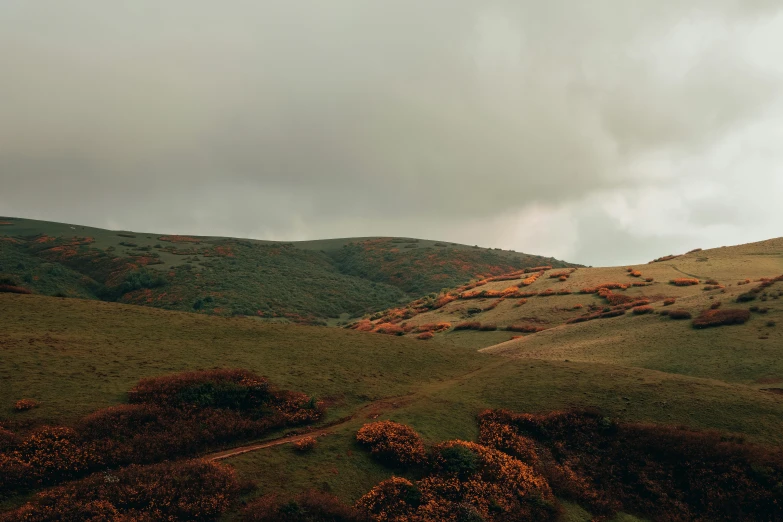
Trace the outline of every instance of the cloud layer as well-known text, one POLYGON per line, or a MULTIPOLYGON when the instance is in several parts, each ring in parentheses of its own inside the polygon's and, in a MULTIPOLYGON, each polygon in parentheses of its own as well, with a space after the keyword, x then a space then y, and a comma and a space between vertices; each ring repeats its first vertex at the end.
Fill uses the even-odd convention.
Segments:
POLYGON ((783 67, 776 53, 783 45, 783 17, 776 1, 547 2, 488 2, 457 0, 370 2, 356 0, 284 2, 138 1, 119 5, 93 0, 69 2, 11 0, 0 5, 0 213, 130 229, 291 239, 363 235, 405 235, 517 249, 596 265, 642 261, 675 251, 762 239, 782 234, 783 212, 774 199, 783 192, 783 105, 780 98, 783 67))

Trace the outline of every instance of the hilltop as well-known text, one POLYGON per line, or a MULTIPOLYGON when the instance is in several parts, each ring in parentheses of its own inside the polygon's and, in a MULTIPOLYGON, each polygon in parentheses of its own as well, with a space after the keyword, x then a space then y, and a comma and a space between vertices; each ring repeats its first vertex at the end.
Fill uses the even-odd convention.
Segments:
POLYGON ((419 239, 386 237, 336 239, 295 242, 277 242, 232 238, 176 235, 107 230, 77 225, 5 217, 0 219, 0 283, 23 292, 54 296, 95 299, 224 316, 242 315, 309 324, 326 324, 395 306, 415 298, 469 281, 474 277, 495 275, 543 263, 564 267, 576 265, 549 258, 521 253, 419 239))

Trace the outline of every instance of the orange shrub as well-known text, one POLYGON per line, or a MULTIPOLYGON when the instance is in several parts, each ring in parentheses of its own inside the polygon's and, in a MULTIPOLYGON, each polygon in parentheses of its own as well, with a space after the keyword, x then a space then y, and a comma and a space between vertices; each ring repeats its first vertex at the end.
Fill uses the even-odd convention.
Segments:
POLYGON ((433 338, 434 336, 433 332, 428 331, 424 332, 417 335, 417 339, 422 340, 428 340, 433 338))
POLYGON ((293 446, 296 451, 304 453, 313 450, 317 445, 317 440, 313 437, 307 436, 293 442, 293 446))
POLYGON ((40 404, 36 401, 32 399, 21 399, 14 404, 14 410, 18 412, 27 411, 31 409, 39 407, 40 404))
POLYGON ((637 306, 632 309, 632 313, 636 315, 648 314, 653 312, 653 308, 650 306, 637 306))
POLYGON ((678 320, 691 319, 692 317, 691 313, 686 310, 679 309, 669 311, 668 316, 672 319, 678 320))
POLYGON ((745 323, 750 317, 750 311, 743 309, 709 309, 701 312, 699 316, 693 319, 692 324, 694 328, 702 328, 726 325, 741 324, 745 323))
POLYGON ((530 268, 526 268, 523 273, 541 272, 552 269, 552 266, 546 265, 544 266, 539 266, 530 268))
POLYGON ((406 467, 422 463, 425 458, 425 448, 420 436, 414 430, 408 426, 391 421, 381 421, 363 425, 357 433, 356 438, 359 443, 369 449, 372 456, 384 463, 406 467))
POLYGON ((479 330, 481 327, 481 323, 476 321, 467 321, 469 322, 464 322, 457 324, 454 328, 454 330, 479 330))
POLYGON ((493 331, 497 330, 497 325, 493 323, 483 323, 479 328, 480 331, 493 331))
POLYGON ((87 478, 39 493, 31 500, 16 510, 0 514, 0 522, 10 522, 20 520, 60 520, 67 521, 88 520, 95 521, 214 520, 230 507, 238 496, 239 488, 235 472, 231 467, 211 462, 196 460, 175 462, 144 466, 133 465, 121 470, 104 473, 96 473, 87 478))
POLYGON ((540 327, 533 325, 510 325, 505 328, 505 330, 514 332, 533 333, 543 331, 545 328, 540 327))
POLYGON ((520 414, 497 410, 482 413, 479 418, 481 438, 514 454, 514 448, 503 444, 515 435, 533 440, 542 465, 533 469, 540 469, 558 495, 575 500, 604 520, 619 510, 631 512, 656 520, 700 520, 721 521, 782 520, 783 516, 779 485, 783 480, 783 454, 777 449, 755 446, 715 432, 698 432, 679 427, 643 424, 617 423, 596 411, 555 412, 543 415, 520 414), (492 435, 498 431, 496 424, 504 424, 512 430, 501 438, 492 435))
POLYGON ((663 305, 665 306, 669 306, 673 304, 675 304, 676 300, 675 298, 666 298, 665 300, 664 298, 663 305))
POLYGON ((514 307, 518 307, 527 303, 527 299, 523 298, 521 299, 519 299, 514 305, 514 307))
POLYGON ((541 521, 554 521, 557 516, 556 501, 544 477, 522 462, 502 452, 472 442, 452 441, 437 445, 433 450, 433 461, 431 473, 415 483, 398 477, 382 482, 357 502, 357 508, 376 521, 441 521, 482 520, 495 522, 532 520, 541 521))
POLYGON ((648 282, 649 283, 654 281, 654 278, 650 277, 646 277, 648 278, 645 278, 645 282, 648 282))
POLYGON ((437 309, 441 308, 449 303, 454 301, 458 299, 458 296, 449 294, 447 294, 440 297, 435 301, 433 305, 433 309, 437 309))
POLYGON ((446 330, 451 328, 451 323, 445 322, 439 323, 430 323, 419 325, 414 329, 418 332, 438 332, 446 330))
POLYGON ((405 334, 405 330, 399 325, 387 322, 376 326, 374 332, 376 333, 401 336, 405 334))
POLYGON ((676 279, 670 280, 670 284, 677 286, 685 286, 698 285, 700 280, 693 278, 678 278, 676 279))
POLYGON ((4 284, 0 284, 0 293, 5 293, 28 294, 32 294, 31 290, 24 287, 17 286, 13 285, 4 284))
POLYGON ((630 270, 629 276, 634 277, 641 277, 642 273, 640 271, 636 270, 630 270))
POLYGON ((358 322, 352 325, 350 329, 354 329, 358 331, 367 332, 371 332, 376 326, 370 321, 365 319, 358 322))

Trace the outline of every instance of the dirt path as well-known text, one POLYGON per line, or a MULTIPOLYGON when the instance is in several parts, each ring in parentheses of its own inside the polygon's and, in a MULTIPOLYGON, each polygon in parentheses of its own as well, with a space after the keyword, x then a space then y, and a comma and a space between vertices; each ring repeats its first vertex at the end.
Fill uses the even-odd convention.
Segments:
POLYGON ((384 412, 408 405, 422 398, 465 381, 479 374, 507 363, 505 359, 499 358, 475 370, 449 379, 427 382, 418 390, 407 395, 385 398, 374 401, 361 407, 348 417, 336 423, 304 433, 282 437, 262 442, 255 443, 205 455, 203 458, 210 461, 216 461, 263 449, 291 443, 307 437, 316 437, 325 436, 335 429, 345 425, 357 419, 374 419, 378 417, 384 412))

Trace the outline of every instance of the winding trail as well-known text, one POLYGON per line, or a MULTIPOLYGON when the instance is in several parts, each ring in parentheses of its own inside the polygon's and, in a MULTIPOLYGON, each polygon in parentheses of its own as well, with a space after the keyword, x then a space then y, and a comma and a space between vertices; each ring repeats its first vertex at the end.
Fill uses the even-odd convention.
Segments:
POLYGON ((364 405, 359 408, 349 416, 338 420, 326 426, 302 433, 254 443, 204 455, 203 458, 209 461, 218 461, 251 452, 295 442, 306 437, 319 437, 327 435, 336 428, 343 426, 357 419, 372 419, 376 418, 386 411, 408 405, 434 393, 458 384, 474 377, 479 374, 507 363, 507 359, 499 357, 493 361, 467 373, 448 379, 427 382, 421 388, 409 394, 383 398, 364 405))

